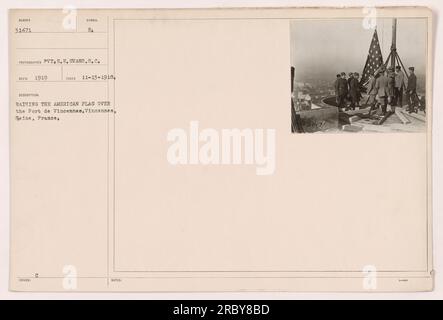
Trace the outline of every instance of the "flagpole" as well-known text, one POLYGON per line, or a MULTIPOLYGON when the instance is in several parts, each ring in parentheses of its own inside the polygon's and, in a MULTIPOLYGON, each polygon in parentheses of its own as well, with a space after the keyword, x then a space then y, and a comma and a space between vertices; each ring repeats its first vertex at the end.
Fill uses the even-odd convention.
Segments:
POLYGON ((392 22, 392 35, 391 54, 391 67, 394 68, 395 68, 396 62, 396 36, 397 20, 395 17, 392 22))

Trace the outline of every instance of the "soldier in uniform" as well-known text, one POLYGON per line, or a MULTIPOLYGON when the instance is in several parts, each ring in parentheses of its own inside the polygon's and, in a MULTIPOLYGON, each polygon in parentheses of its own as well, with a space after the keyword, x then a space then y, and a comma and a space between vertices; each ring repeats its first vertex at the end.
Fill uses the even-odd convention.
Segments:
POLYGON ((389 66, 387 75, 388 77, 388 103, 390 104, 392 111, 395 111, 395 75, 394 68, 389 66))
POLYGON ((347 98, 350 102, 351 101, 350 94, 349 92, 351 79, 353 78, 353 72, 350 72, 348 75, 347 81, 348 87, 348 93, 347 98))
POLYGON ((351 71, 348 75, 348 80, 347 78, 348 84, 348 86, 350 82, 354 75, 353 71, 352 73, 351 71))
POLYGON ((341 77, 341 75, 339 74, 336 75, 336 81, 335 79, 334 85, 336 100, 337 106, 339 103, 339 99, 338 86, 339 80, 341 77))
POLYGON ((354 77, 357 81, 357 88, 358 92, 357 97, 357 106, 359 107, 360 100, 362 99, 362 90, 363 92, 362 84, 360 82, 360 76, 358 72, 355 72, 354 75, 354 77))
POLYGON ((376 75, 370 75, 370 77, 367 86, 367 91, 369 96, 368 103, 369 104, 371 108, 370 110, 372 111, 376 105, 377 103, 376 97, 377 95, 377 91, 375 87, 376 81, 376 75))
POLYGON ((400 66, 396 66, 395 83, 395 101, 396 105, 402 107, 403 105, 403 100, 404 82, 405 76, 400 66))
POLYGON ((337 83, 338 101, 338 105, 340 109, 346 108, 346 98, 348 94, 348 83, 346 79, 346 75, 343 71, 341 74, 341 78, 337 80, 339 81, 337 83))
POLYGON ((415 73, 415 68, 413 67, 409 67, 409 70, 410 74, 408 80, 407 89, 406 89, 408 105, 408 113, 417 112, 416 107, 416 99, 417 79, 415 73))
POLYGON ((355 78, 354 74, 352 74, 348 80, 349 86, 349 92, 350 102, 351 100, 350 108, 353 110, 355 110, 359 103, 359 86, 358 79, 355 78))
POLYGON ((389 80, 387 74, 387 73, 384 68, 380 71, 380 76, 376 79, 375 86, 376 91, 378 98, 378 102, 381 106, 382 110, 382 114, 385 115, 387 111, 388 96, 389 96, 388 88, 388 84, 389 80))

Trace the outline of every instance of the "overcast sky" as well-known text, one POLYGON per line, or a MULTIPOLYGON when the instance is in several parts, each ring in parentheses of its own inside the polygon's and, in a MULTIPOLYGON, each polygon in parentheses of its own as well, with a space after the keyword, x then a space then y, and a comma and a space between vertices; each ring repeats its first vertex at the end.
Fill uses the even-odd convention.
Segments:
MULTIPOLYGON (((335 74, 343 71, 347 73, 352 71, 361 73, 367 57, 374 30, 363 28, 361 19, 295 21, 291 22, 291 63, 296 69, 298 76, 313 74, 335 74)), ((405 66, 415 66, 417 74, 424 74, 426 61, 426 19, 397 19, 397 50, 405 66)), ((377 30, 384 60, 388 55, 390 50, 392 34, 392 19, 377 19, 377 30)))

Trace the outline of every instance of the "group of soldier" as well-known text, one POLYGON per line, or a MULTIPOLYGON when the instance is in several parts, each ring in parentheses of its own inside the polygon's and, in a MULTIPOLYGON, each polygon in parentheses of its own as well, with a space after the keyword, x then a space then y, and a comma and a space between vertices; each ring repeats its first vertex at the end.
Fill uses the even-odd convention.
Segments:
POLYGON ((362 92, 366 91, 368 95, 368 99, 365 104, 371 105, 371 110, 380 108, 383 115, 387 113, 387 106, 390 105, 391 111, 395 111, 396 106, 403 107, 403 96, 405 92, 408 105, 408 113, 417 112, 417 79, 414 71, 414 67, 409 68, 409 75, 407 79, 400 66, 385 68, 383 65, 375 74, 370 76, 365 89, 359 79, 359 73, 349 73, 348 78, 344 72, 337 74, 337 78, 335 84, 336 101, 340 110, 354 110, 360 106, 360 101, 362 97, 362 92))
POLYGON ((356 107, 359 107, 359 103, 362 96, 361 94, 362 90, 359 79, 359 74, 356 72, 350 72, 347 79, 345 71, 340 74, 337 74, 337 78, 335 82, 336 101, 340 109, 350 110, 349 109, 355 110, 356 107), (348 100, 351 103, 348 107, 348 100))

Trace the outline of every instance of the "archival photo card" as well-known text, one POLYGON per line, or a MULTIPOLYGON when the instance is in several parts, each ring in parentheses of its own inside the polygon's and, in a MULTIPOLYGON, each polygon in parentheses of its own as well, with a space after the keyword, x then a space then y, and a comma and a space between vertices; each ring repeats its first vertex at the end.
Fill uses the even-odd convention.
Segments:
POLYGON ((434 279, 432 245, 432 155, 431 151, 432 87, 432 13, 428 8, 401 7, 395 8, 325 8, 144 10, 140 9, 18 9, 9 11, 10 66, 10 130, 11 248, 10 289, 16 291, 135 291, 165 292, 312 291, 432 291, 434 279))

